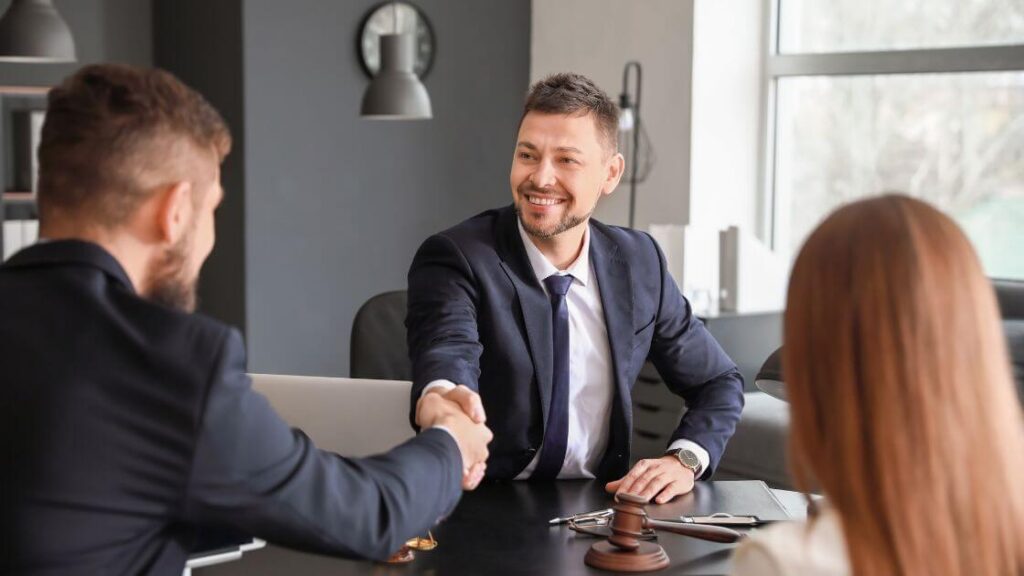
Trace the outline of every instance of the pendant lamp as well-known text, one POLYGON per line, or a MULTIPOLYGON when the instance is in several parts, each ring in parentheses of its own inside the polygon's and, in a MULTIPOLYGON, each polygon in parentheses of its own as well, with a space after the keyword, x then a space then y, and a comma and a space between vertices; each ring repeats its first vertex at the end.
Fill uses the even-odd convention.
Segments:
POLYGON ((32 63, 76 62, 75 46, 71 31, 50 0, 12 0, 11 4, 0 20, 0 61, 32 63))
POLYGON ((426 89, 414 71, 415 55, 415 39, 413 33, 399 33, 396 18, 395 33, 380 35, 380 69, 367 88, 362 100, 361 115, 365 119, 398 120, 431 119, 432 115, 430 98, 426 89))

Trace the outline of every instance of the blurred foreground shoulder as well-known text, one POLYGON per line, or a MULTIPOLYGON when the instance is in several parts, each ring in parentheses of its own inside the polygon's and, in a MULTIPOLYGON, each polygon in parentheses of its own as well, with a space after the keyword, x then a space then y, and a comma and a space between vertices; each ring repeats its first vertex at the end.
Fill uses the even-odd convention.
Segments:
POLYGON ((822 513, 820 517, 810 522, 787 522, 775 524, 754 532, 736 548, 734 557, 733 576, 780 576, 794 574, 805 576, 849 576, 850 570, 838 514, 830 510, 822 513))

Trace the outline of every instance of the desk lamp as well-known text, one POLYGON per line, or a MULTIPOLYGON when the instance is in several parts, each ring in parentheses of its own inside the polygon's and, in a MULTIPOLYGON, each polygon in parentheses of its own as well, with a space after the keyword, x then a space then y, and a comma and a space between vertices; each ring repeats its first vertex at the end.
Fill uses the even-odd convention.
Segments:
POLYGON ((782 369, 782 348, 780 347, 768 357, 762 366, 755 379, 754 385, 760 390, 773 397, 782 400, 786 400, 786 395, 782 369))

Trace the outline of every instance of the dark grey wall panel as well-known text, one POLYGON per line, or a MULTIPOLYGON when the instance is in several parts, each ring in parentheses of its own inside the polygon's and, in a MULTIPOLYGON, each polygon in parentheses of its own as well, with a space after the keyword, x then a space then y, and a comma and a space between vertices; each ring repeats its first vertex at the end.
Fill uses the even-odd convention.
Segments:
POLYGON ((530 0, 415 0, 433 24, 437 40, 436 61, 425 82, 432 99, 435 119, 415 122, 371 122, 357 117, 366 82, 355 52, 358 25, 377 1, 292 0, 245 0, 244 9, 246 196, 246 274, 250 368, 255 371, 347 376, 350 325, 358 307, 376 293, 406 287, 406 271, 417 247, 426 237, 484 209, 510 202, 508 176, 515 132, 529 75, 530 0))
POLYGON ((155 0, 153 7, 154 62, 157 66, 169 70, 205 96, 220 112, 232 131, 234 148, 222 167, 222 181, 225 191, 225 198, 216 215, 217 236, 215 248, 202 269, 200 284, 200 310, 244 330, 246 326, 245 303, 245 161, 246 157, 244 115, 242 0, 155 0))
MULTIPOLYGON (((138 65, 152 65, 153 57, 151 23, 152 0, 55 0, 54 4, 69 26, 75 40, 78 62, 73 64, 46 64, 0 63, 0 84, 48 86, 56 84, 83 64, 102 62, 120 62, 138 65)), ((7 10, 11 0, 0 0, 0 15, 7 10)))

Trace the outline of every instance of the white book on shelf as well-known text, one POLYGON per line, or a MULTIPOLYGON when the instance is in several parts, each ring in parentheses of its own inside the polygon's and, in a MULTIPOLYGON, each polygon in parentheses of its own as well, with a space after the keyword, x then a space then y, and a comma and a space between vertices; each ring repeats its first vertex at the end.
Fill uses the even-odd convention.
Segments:
POLYGON ((6 260, 11 256, 22 248, 23 240, 23 225, 21 220, 5 220, 3 223, 3 259, 6 260))
POLYGON ((45 120, 45 110, 23 110, 12 113, 10 134, 11 133, 13 181, 16 190, 23 192, 29 192, 34 194, 37 190, 38 178, 38 149, 41 139, 42 126, 45 120))
POLYGON ((38 154, 38 150, 41 140, 41 134, 43 125, 45 121, 46 112, 41 110, 35 110, 30 113, 30 148, 31 152, 30 165, 31 172, 30 189, 33 194, 38 193, 38 177, 39 171, 38 154))
POLYGON ((39 231, 39 220, 24 220, 22 223, 22 248, 33 245, 38 241, 39 231))

